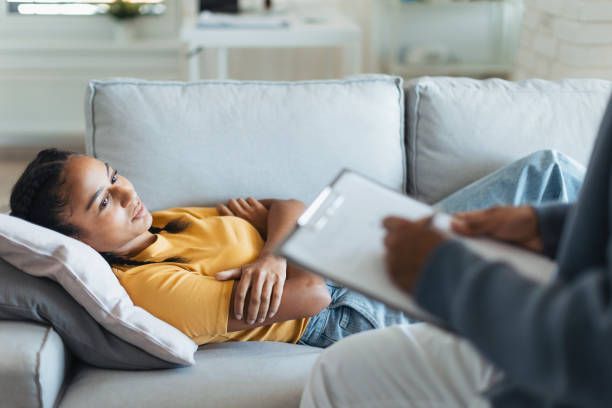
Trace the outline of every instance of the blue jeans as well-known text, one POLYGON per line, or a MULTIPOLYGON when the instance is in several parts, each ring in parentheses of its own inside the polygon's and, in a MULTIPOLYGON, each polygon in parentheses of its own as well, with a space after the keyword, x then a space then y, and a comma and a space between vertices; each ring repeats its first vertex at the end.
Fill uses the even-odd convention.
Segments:
POLYGON ((305 332, 297 343, 318 347, 327 347, 347 336, 363 331, 385 327, 396 324, 403 324, 416 322, 403 313, 389 307, 384 304, 341 286, 329 280, 327 284, 331 297, 331 303, 327 308, 311 318, 305 332))
POLYGON ((496 171, 476 181, 448 196, 433 206, 440 211, 450 213, 483 209, 498 205, 510 205, 514 206, 527 205, 536 206, 551 202, 571 202, 576 201, 586 170, 582 165, 559 152, 548 150, 542 150, 531 154, 496 171))
MULTIPOLYGON (((539 205, 549 202, 571 202, 576 200, 585 172, 584 167, 561 153, 546 150, 536 152, 501 169, 467 186, 434 205, 436 209, 450 213, 488 208, 497 205, 539 205)), ((330 305, 310 320, 305 332, 298 343, 318 347, 326 347, 343 338, 358 332, 399 324, 416 322, 402 313, 383 304, 331 282, 327 282, 332 300, 330 305)))

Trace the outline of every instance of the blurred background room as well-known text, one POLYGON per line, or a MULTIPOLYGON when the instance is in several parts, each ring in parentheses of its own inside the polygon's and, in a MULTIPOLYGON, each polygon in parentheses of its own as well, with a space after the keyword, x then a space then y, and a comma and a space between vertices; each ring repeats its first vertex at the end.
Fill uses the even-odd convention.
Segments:
POLYGON ((224 2, 219 0, 45 1, 0 0, 0 211, 7 211, 10 188, 27 163, 41 148, 53 146, 83 151, 85 89, 89 80, 122 77, 183 81, 200 79, 297 80, 333 78, 362 73, 384 73, 402 76, 406 80, 421 76, 456 76, 512 79, 612 78, 612 0, 274 0, 245 0, 224 2))

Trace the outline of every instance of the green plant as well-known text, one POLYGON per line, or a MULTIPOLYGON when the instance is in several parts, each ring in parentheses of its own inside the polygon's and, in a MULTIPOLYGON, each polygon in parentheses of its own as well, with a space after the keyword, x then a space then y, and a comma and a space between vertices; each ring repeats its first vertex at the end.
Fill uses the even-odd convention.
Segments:
POLYGON ((133 19, 141 15, 140 8, 141 8, 141 4, 123 0, 115 0, 110 4, 108 12, 109 14, 118 20, 124 20, 133 19))

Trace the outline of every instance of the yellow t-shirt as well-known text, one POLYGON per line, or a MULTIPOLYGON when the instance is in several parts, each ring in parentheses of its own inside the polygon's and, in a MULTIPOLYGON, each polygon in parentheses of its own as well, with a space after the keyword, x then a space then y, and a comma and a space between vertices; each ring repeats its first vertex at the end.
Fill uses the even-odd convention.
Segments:
POLYGON ((162 262, 139 266, 115 265, 112 269, 134 303, 159 318, 179 329, 199 345, 229 341, 276 341, 296 343, 304 332, 309 319, 303 318, 235 332, 228 332, 227 328, 231 297, 234 281, 217 281, 214 276, 217 272, 238 267, 254 261, 265 244, 258 232, 248 221, 232 216, 219 216, 215 208, 190 207, 186 208, 174 208, 153 213, 153 226, 160 227, 177 218, 189 222, 189 226, 180 233, 159 232, 155 242, 130 259, 142 261, 161 261, 170 257, 184 257, 188 262, 162 262))

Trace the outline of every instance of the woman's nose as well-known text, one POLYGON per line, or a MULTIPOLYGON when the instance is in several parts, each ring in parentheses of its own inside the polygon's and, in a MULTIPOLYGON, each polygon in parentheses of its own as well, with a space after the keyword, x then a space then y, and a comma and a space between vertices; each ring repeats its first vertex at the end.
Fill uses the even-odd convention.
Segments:
POLYGON ((131 204, 135 199, 135 194, 133 190, 134 189, 123 187, 125 186, 116 186, 118 198, 120 203, 122 207, 129 207, 131 204))

